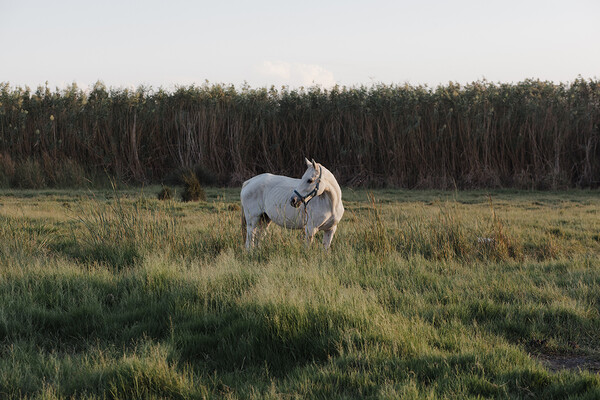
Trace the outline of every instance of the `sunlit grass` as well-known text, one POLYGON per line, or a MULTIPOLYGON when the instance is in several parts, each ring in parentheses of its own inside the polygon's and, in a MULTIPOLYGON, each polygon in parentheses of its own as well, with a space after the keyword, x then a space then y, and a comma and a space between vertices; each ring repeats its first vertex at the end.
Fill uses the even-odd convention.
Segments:
POLYGON ((600 382, 594 366, 600 359, 600 263, 600 202, 596 192, 491 192, 491 202, 487 192, 376 191, 370 199, 365 191, 344 191, 347 209, 330 252, 324 252, 318 242, 306 249, 300 232, 272 227, 260 248, 247 253, 242 248, 237 189, 208 189, 206 203, 159 202, 158 187, 114 192, 8 191, 0 195, 0 398, 74 398, 411 398, 524 397, 555 398, 600 396, 600 382), (578 357, 582 370, 551 371, 538 357, 578 357))

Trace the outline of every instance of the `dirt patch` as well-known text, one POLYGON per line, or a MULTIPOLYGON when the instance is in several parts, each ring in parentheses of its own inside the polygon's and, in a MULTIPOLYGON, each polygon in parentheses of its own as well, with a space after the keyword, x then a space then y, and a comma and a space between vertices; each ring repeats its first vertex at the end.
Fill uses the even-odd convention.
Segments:
POLYGON ((587 371, 600 374, 600 358, 596 353, 593 356, 581 354, 579 344, 573 341, 567 342, 572 351, 572 354, 557 354, 547 347, 548 339, 533 339, 526 343, 530 356, 540 361, 550 370, 556 372, 563 370, 583 371, 587 371))
POLYGON ((533 355, 533 357, 541 361, 546 367, 552 371, 571 370, 586 370, 590 372, 600 374, 600 360, 597 358, 579 355, 560 355, 538 354, 533 355))

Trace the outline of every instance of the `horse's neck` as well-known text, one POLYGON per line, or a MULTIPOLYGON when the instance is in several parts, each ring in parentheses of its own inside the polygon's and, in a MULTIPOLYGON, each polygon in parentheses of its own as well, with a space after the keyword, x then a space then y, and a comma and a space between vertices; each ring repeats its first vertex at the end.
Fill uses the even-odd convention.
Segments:
POLYGON ((341 201, 341 190, 335 179, 333 175, 329 172, 326 176, 326 184, 324 189, 324 193, 325 193, 329 196, 334 210, 337 209, 341 201))

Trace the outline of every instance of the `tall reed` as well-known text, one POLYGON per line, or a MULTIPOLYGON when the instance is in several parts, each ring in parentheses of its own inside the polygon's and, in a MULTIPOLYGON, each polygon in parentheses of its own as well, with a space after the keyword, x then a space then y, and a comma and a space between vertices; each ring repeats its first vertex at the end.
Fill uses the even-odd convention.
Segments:
POLYGON ((456 187, 511 187, 534 188, 597 187, 600 181, 600 81, 579 78, 563 85, 534 79, 510 85, 480 81, 465 85, 453 83, 438 87, 378 84, 373 86, 293 89, 235 87, 220 84, 180 87, 173 91, 140 87, 134 90, 108 88, 100 82, 87 91, 74 85, 61 90, 41 86, 35 90, 0 83, 0 154, 8 154, 15 160, 51 158, 72 160, 92 172, 107 173, 132 182, 162 181, 171 171, 198 166, 211 173, 223 183, 237 184, 254 174, 266 171, 295 175, 302 173, 304 155, 312 157, 328 166, 343 184, 354 185, 451 188, 456 187))

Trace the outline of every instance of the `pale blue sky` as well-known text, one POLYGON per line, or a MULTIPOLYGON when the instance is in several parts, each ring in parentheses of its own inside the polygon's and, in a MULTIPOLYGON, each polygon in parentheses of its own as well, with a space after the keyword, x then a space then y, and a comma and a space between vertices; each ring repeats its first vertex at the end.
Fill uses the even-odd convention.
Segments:
POLYGON ((382 82, 436 85, 450 81, 466 83, 483 78, 496 82, 515 82, 530 78, 567 82, 580 75, 586 78, 600 78, 600 0, 444 1, 437 0, 405 1, 311 1, 127 1, 59 1, 0 0, 0 82, 34 87, 47 81, 51 87, 77 82, 83 88, 99 80, 110 86, 135 86, 142 84, 165 88, 204 82, 241 84, 245 81, 253 87, 289 85, 293 87, 315 83, 328 87, 336 83, 349 86, 382 82))

